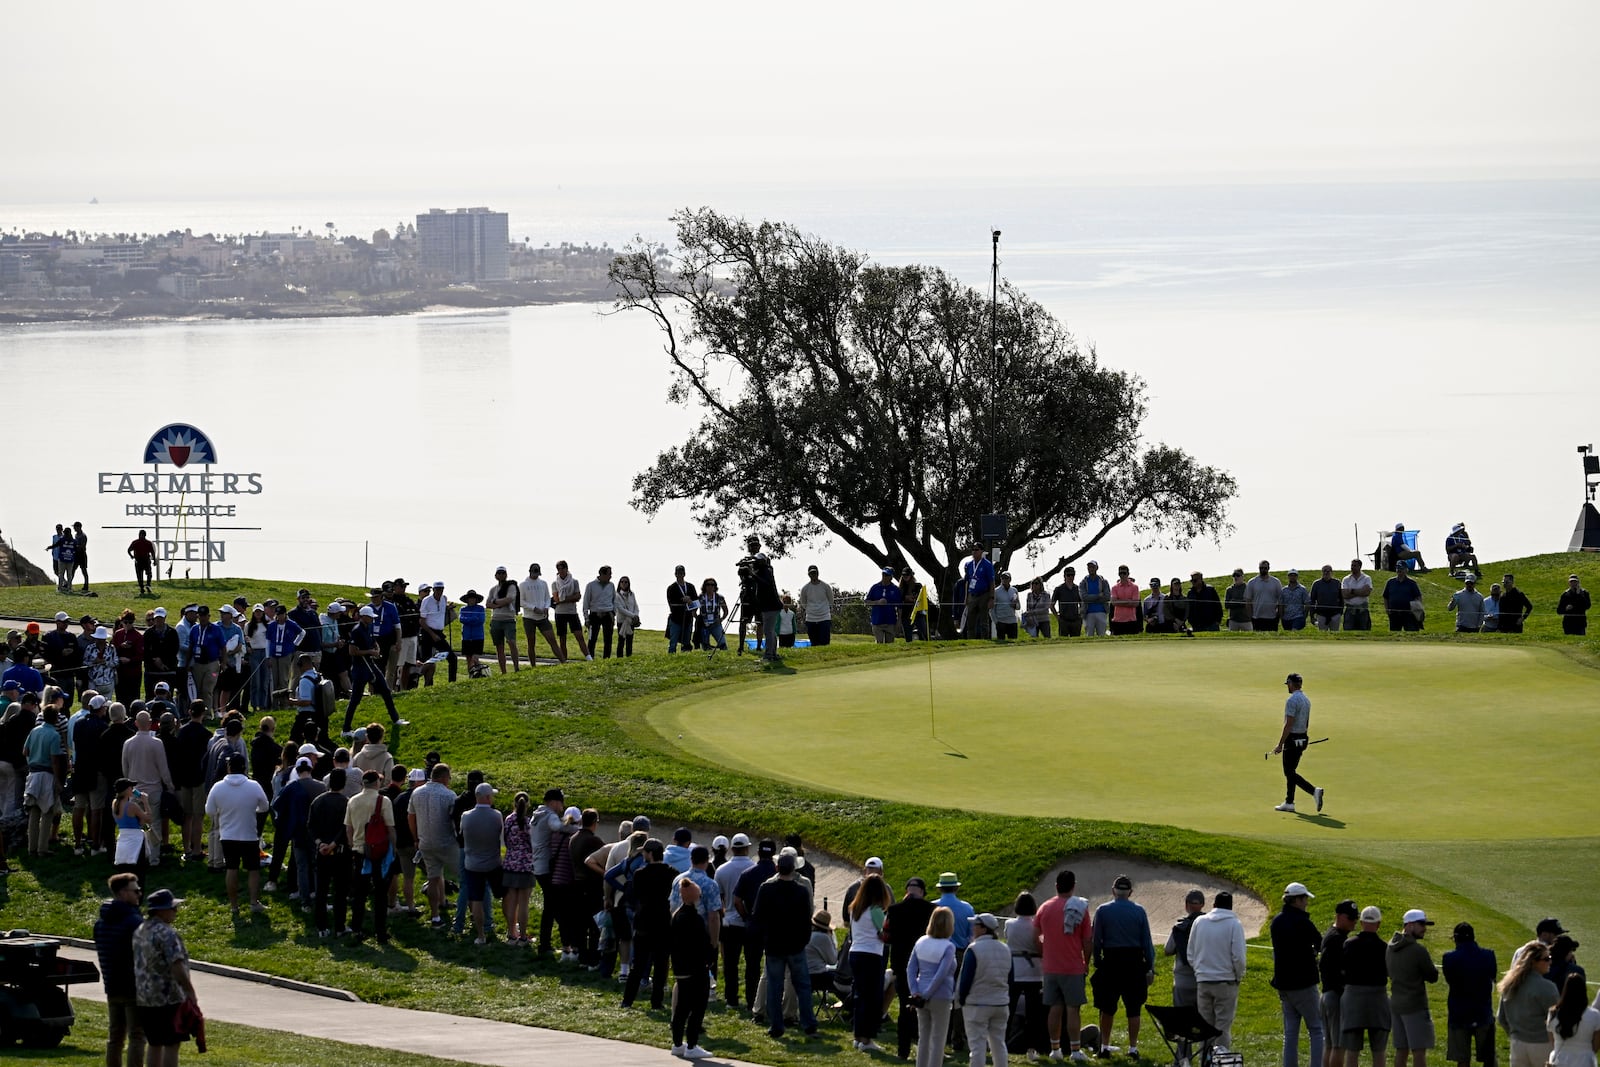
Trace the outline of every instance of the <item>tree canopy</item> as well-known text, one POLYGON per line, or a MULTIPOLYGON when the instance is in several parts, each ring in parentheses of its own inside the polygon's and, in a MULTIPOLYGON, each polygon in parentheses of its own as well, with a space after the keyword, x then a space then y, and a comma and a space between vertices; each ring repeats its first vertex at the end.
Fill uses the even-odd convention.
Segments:
POLYGON ((989 501, 989 448, 994 447, 995 509, 1009 516, 1009 534, 994 556, 1002 569, 1027 546, 1075 540, 1048 575, 1088 551, 1112 530, 1127 524, 1144 543, 1185 547, 1200 536, 1221 536, 1236 482, 1226 473, 1200 464, 1179 448, 1141 440, 1146 386, 1137 376, 1101 366, 1093 348, 1082 351, 1061 322, 1008 283, 1000 285, 991 356, 990 296, 927 266, 886 267, 780 222, 748 222, 704 208, 675 215, 678 248, 668 253, 642 242, 625 250, 610 268, 619 310, 643 310, 657 321, 675 374, 668 398, 699 410, 700 421, 634 479, 632 504, 649 516, 671 501, 686 501, 707 545, 748 530, 758 532, 778 554, 794 543, 835 537, 880 566, 915 565, 947 594, 989 501))

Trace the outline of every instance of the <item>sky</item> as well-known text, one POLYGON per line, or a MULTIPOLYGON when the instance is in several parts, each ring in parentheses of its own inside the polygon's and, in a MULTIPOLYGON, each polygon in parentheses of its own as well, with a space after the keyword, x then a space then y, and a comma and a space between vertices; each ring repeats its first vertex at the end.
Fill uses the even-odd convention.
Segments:
POLYGON ((266 6, 163 0, 150 4, 58 0, 6 6, 0 21, 10 46, 0 70, 0 98, 8 101, 0 202, 230 198, 315 188, 324 195, 460 190, 472 203, 511 188, 786 183, 1295 180, 1490 177, 1600 176, 1600 6, 1589 0, 1351 2, 1337 5, 1229 2, 915 4, 818 2, 790 8, 709 0, 692 5, 451 3, 285 0, 266 6))

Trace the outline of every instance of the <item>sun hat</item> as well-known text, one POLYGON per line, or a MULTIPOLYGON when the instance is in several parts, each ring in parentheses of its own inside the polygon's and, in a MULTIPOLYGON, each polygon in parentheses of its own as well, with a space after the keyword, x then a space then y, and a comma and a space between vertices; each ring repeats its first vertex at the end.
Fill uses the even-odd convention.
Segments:
POLYGON ((1382 920, 1382 914, 1380 909, 1376 906, 1369 905, 1362 909, 1359 916, 1360 921, 1364 923, 1380 923, 1382 920))
POLYGON ((1403 924, 1417 923, 1421 923, 1425 925, 1435 925, 1434 921, 1428 919, 1425 912, 1421 909, 1412 909, 1405 912, 1402 919, 1403 924))
POLYGON ((936 887, 942 889, 955 889, 960 888, 961 884, 957 876, 954 872, 942 872, 939 876, 936 887))
POLYGON ((1303 883, 1297 882, 1292 882, 1286 886, 1282 894, 1283 898, 1287 899, 1292 897, 1303 896, 1314 899, 1315 897, 1303 883))
POLYGON ((812 919, 812 924, 815 928, 823 930, 829 930, 832 926, 832 917, 826 910, 820 909, 814 912, 812 919))
POLYGON ((170 889, 158 889, 145 898, 145 909, 150 912, 164 910, 173 910, 184 903, 183 898, 176 897, 170 889))

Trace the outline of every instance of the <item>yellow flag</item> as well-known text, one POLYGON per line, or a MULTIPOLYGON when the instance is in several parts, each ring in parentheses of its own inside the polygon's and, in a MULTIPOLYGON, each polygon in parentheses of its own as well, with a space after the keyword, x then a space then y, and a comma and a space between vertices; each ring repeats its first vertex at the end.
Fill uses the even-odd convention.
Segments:
POLYGON ((928 602, 926 592, 926 585, 919 586, 919 595, 914 610, 914 614, 919 613, 924 613, 928 611, 928 602))

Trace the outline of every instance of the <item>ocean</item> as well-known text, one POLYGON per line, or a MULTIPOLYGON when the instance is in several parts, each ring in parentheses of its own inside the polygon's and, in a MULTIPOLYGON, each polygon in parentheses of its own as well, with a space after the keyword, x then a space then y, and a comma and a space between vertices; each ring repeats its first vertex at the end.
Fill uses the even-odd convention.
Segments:
MULTIPOLYGON (((1236 476, 1240 489, 1224 538, 1179 549, 1108 534, 1092 554, 1108 565, 1126 561, 1140 581, 1255 565, 1341 568, 1397 521, 1421 530, 1424 550, 1434 556, 1453 522, 1467 522, 1485 559, 1565 549, 1581 498, 1577 446, 1599 437, 1600 182, 1574 182, 1082 188, 778 188, 654 193, 627 189, 549 190, 477 201, 510 213, 513 238, 621 245, 636 236, 671 242, 670 213, 686 204, 787 221, 886 263, 932 263, 987 289, 992 229, 1001 229, 1001 273, 1050 309, 1107 364, 1139 373, 1149 387, 1148 439, 1177 445, 1236 476)), ((592 304, 341 320, 0 326, 0 363, 16 413, 15 454, 0 530, 37 562, 54 523, 80 519, 91 532, 95 577, 124 577, 129 497, 97 493, 99 473, 138 471, 145 440, 167 422, 193 422, 213 438, 220 470, 260 473, 263 493, 239 499, 233 531, 216 572, 357 583, 400 575, 482 588, 502 562, 516 575, 564 557, 583 580, 604 563, 632 577, 648 612, 658 617, 675 562, 729 585, 738 544, 701 545, 682 506, 648 522, 628 505, 632 476, 697 424, 697 413, 665 403, 669 379, 658 336, 643 316, 592 304)), ((237 233, 335 227, 363 236, 450 200, 386 196, 370 201, 203 202, 0 205, 0 231, 237 233)), ((865 589, 875 568, 838 545, 813 545, 780 562, 780 584, 796 588, 811 561, 836 585, 865 589)), ((1077 542, 1034 546, 1041 569, 1077 542)), ((1023 579, 1035 564, 1022 558, 1011 569, 1023 579)))

